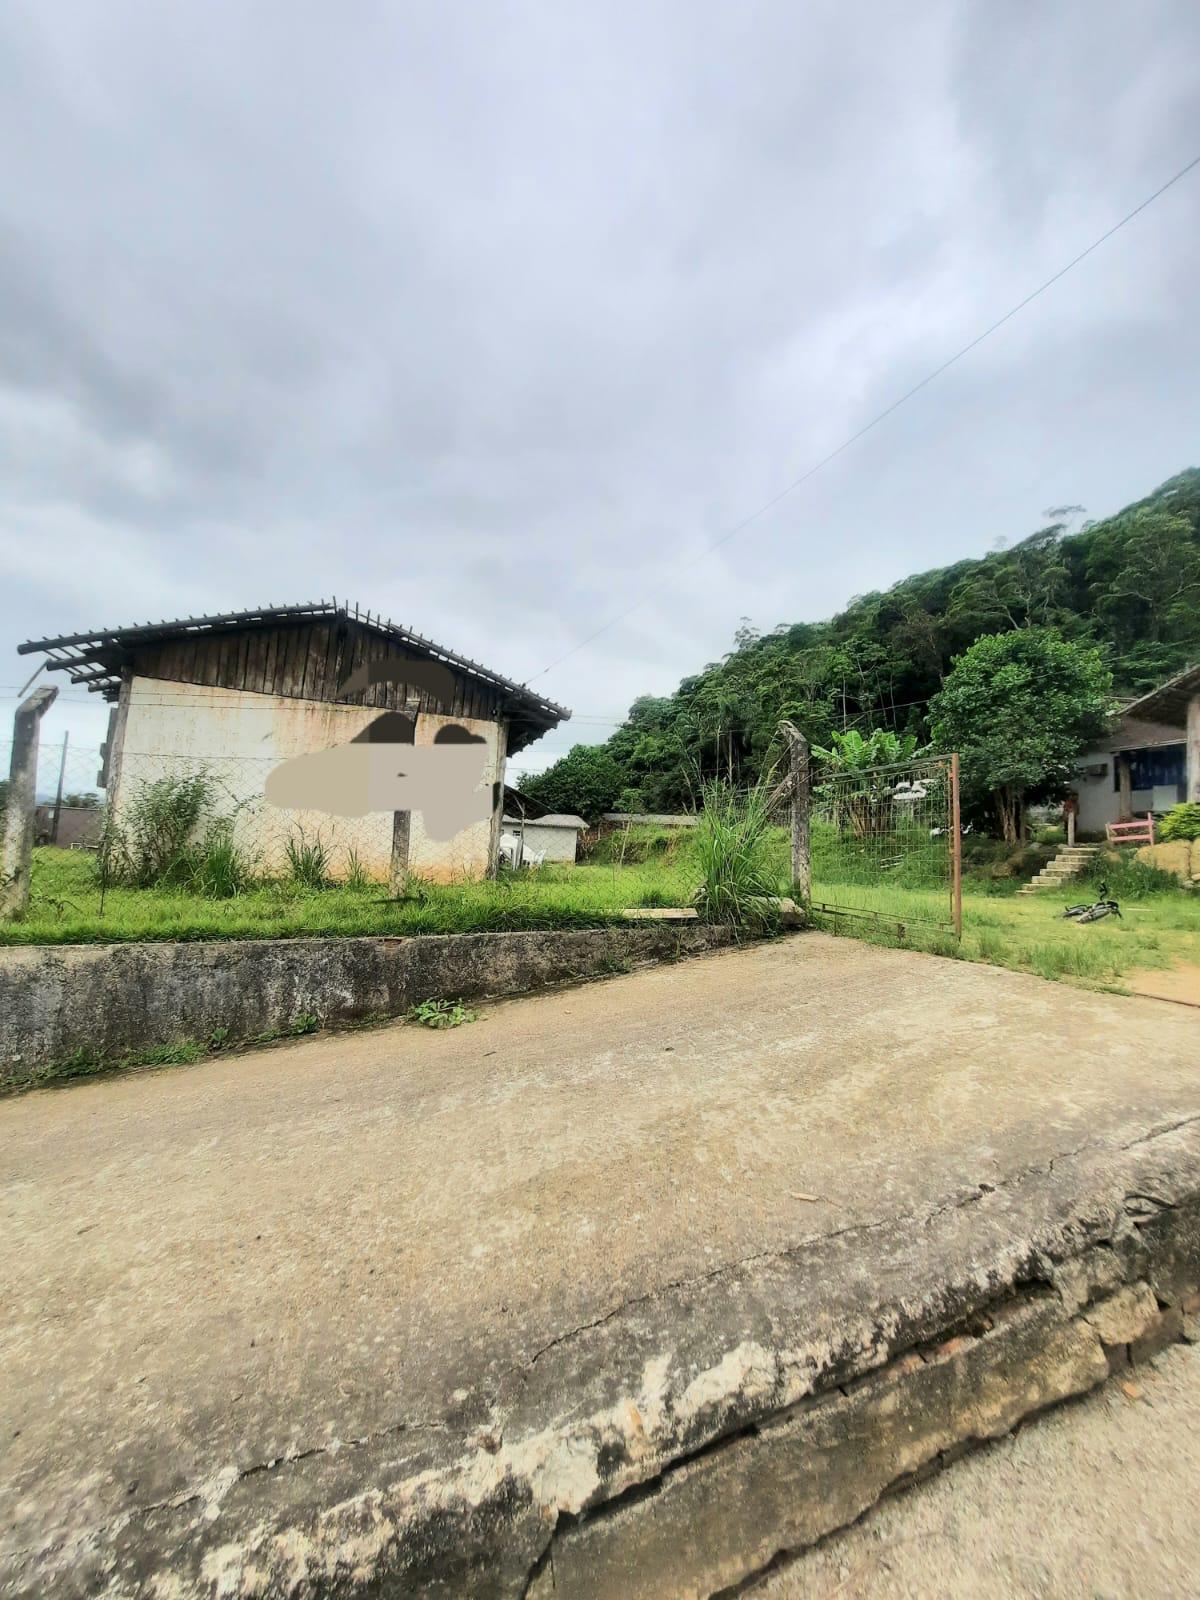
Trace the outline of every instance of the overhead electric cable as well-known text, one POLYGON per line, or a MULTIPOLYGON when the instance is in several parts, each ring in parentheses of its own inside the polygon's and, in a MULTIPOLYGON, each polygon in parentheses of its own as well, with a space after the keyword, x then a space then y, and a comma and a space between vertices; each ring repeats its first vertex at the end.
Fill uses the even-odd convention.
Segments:
MULTIPOLYGON (((1200 164, 1200 153, 1074 257, 995 321, 781 490, 699 552, 695 559, 703 559, 731 540, 783 500, 977 347, 1054 285, 1200 164)), ((528 680, 531 684, 649 603, 643 599, 599 626, 528 680)))

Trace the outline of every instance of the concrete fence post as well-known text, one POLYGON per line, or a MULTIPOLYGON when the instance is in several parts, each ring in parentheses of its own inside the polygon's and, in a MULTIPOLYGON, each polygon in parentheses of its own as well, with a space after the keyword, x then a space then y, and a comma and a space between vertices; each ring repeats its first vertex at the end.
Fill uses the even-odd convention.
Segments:
POLYGON ((54 701, 58 691, 53 687, 44 687, 34 691, 20 704, 14 716, 8 795, 3 821, 3 838, 0 844, 0 918, 15 919, 22 915, 28 905, 35 816, 38 751, 41 719, 54 701))
POLYGON ((779 725, 788 745, 791 780, 791 873, 795 892, 806 907, 811 901, 812 885, 810 823, 811 792, 809 747, 807 739, 792 722, 785 720, 779 725))

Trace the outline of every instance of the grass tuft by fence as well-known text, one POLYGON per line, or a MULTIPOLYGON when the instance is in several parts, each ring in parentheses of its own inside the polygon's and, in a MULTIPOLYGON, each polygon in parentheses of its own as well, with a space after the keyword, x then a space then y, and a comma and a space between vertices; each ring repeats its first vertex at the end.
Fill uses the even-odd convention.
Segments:
POLYGON ((777 925, 780 914, 776 901, 782 889, 776 834, 772 824, 768 782, 741 793, 714 781, 704 786, 702 808, 695 834, 694 854, 699 880, 694 899, 700 916, 707 921, 761 932, 777 925))

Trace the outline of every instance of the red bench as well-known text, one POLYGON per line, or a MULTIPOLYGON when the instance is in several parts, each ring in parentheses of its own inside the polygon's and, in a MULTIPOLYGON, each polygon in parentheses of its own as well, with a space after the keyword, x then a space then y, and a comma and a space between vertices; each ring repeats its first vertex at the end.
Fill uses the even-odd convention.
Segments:
POLYGON ((1109 845, 1139 845, 1155 843, 1155 822, 1152 814, 1148 814, 1144 817, 1126 822, 1110 823, 1106 825, 1106 836, 1109 845))

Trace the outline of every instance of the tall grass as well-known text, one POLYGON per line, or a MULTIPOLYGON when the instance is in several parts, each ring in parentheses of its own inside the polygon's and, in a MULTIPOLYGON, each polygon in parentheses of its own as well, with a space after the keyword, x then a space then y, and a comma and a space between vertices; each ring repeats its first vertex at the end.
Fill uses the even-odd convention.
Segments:
POLYGON ((182 886, 199 895, 215 899, 226 899, 248 892, 257 882, 256 861, 235 843, 232 819, 222 818, 212 822, 199 846, 189 847, 180 860, 182 886))
POLYGON ((322 889, 328 885, 331 875, 331 861, 330 854, 318 829, 314 838, 308 839, 302 827, 298 827, 297 832, 286 841, 286 855, 289 877, 294 884, 308 889, 322 889))
POLYGON ((719 782, 705 784, 699 823, 695 831, 695 862, 700 881, 694 899, 703 920, 759 932, 778 923, 778 907, 775 901, 781 887, 768 802, 769 790, 766 782, 741 795, 719 782))
POLYGON ((247 892, 256 882, 256 862, 234 839, 235 814, 214 815, 218 788, 206 769, 200 767, 190 773, 169 775, 140 783, 122 808, 119 822, 110 812, 106 818, 96 865, 103 884, 155 890, 173 889, 208 898, 223 899, 247 892))
POLYGON ((1132 902, 1142 900, 1151 895, 1180 892, 1180 882, 1174 874, 1150 863, 1115 852, 1104 852, 1090 860, 1080 880, 1091 888, 1106 883, 1109 896, 1120 901, 1132 902))
POLYGON ((597 839, 587 851, 586 860, 592 864, 635 865, 653 861, 672 862, 686 862, 693 854, 695 827, 670 827, 652 824, 641 824, 618 829, 597 839))
POLYGON ((182 881, 146 889, 109 883, 101 910, 101 889, 91 860, 82 853, 46 847, 35 850, 29 915, 20 923, 0 923, 0 945, 177 939, 274 938, 302 936, 383 934, 401 936, 466 932, 597 928, 622 923, 623 910, 654 900, 679 907, 690 902, 695 886, 694 874, 656 865, 627 868, 544 866, 535 877, 515 875, 505 880, 470 880, 441 884, 411 878, 403 900, 388 900, 386 886, 367 878, 360 886, 334 881, 318 893, 287 879, 255 878, 245 890, 225 899, 199 894, 182 881))

